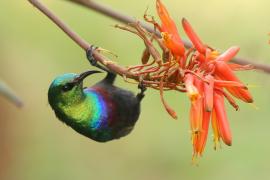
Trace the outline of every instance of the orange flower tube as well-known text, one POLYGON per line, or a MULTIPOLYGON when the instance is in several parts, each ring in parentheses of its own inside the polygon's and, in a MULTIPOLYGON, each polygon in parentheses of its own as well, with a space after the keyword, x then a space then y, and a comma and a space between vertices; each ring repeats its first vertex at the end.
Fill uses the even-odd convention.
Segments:
MULTIPOLYGON (((242 84, 242 83, 235 75, 231 69, 228 64, 227 64, 223 61, 217 61, 216 63, 215 70, 215 74, 219 77, 224 80, 231 81, 233 81, 238 82, 242 84)), ((244 101, 244 102, 251 103, 253 102, 253 99, 251 95, 247 89, 235 87, 226 87, 226 88, 231 94, 240 99, 244 101)))
POLYGON ((216 119, 218 131, 224 143, 230 146, 231 146, 232 142, 232 137, 230 129, 229 124, 226 113, 224 104, 224 100, 223 96, 219 92, 215 92, 214 95, 214 108, 216 116, 216 119))
POLYGON ((206 46, 205 46, 197 35, 194 31, 190 24, 189 23, 184 17, 182 20, 182 25, 187 35, 191 41, 192 43, 195 47, 201 54, 205 54, 206 50, 206 46))
POLYGON ((212 111, 213 105, 213 98, 214 84, 214 80, 213 76, 209 75, 208 75, 204 78, 209 81, 209 84, 205 83, 204 84, 204 97, 205 107, 205 111, 210 112, 212 111))
POLYGON ((170 46, 167 47, 172 51, 172 52, 174 55, 179 56, 183 56, 185 52, 184 44, 183 43, 178 33, 177 27, 176 26, 174 22, 170 17, 168 12, 165 7, 161 2, 162 1, 158 0, 156 2, 156 6, 157 12, 159 16, 162 23, 161 27, 162 31, 161 33, 164 32, 169 34, 166 36, 167 41, 164 42, 170 42, 170 46))
POLYGON ((198 144, 197 153, 200 155, 202 155, 203 152, 206 144, 207 140, 209 125, 211 114, 210 112, 203 111, 203 117, 202 126, 202 130, 201 130, 198 144))
POLYGON ((230 61, 233 57, 235 57, 238 52, 239 52, 240 48, 236 46, 234 46, 230 48, 226 51, 216 58, 216 61, 222 61, 226 62, 230 61))

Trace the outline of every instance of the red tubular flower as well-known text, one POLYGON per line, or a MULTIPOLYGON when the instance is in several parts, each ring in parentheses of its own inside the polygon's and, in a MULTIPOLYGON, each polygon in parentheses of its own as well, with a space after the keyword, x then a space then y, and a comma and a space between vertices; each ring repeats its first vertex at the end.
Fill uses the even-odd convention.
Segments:
POLYGON ((171 51, 173 55, 179 57, 180 55, 180 57, 184 55, 184 49, 182 49, 182 45, 184 44, 177 42, 179 41, 176 41, 172 34, 171 34, 167 32, 162 32, 161 34, 163 41, 167 47, 171 51))
POLYGON ((194 31, 188 21, 184 18, 182 20, 182 25, 187 35, 194 46, 201 54, 205 54, 206 50, 206 46, 202 43, 200 39, 194 31))
POLYGON ((214 109, 216 117, 216 121, 219 134, 222 139, 224 143, 230 146, 231 146, 232 142, 232 138, 230 129, 226 113, 224 104, 224 100, 223 95, 218 92, 215 92, 214 95, 214 109))
POLYGON ((190 74, 187 74, 185 77, 185 83, 187 91, 187 93, 191 101, 193 102, 198 99, 199 94, 198 90, 194 85, 194 76, 190 74))
MULTIPOLYGON (((228 64, 227 64, 223 61, 216 61, 215 70, 215 75, 219 78, 228 81, 232 81, 242 83, 234 74, 232 69, 230 68, 228 64)), ((229 87, 225 88, 234 96, 244 101, 244 102, 251 103, 253 102, 253 99, 251 95, 246 88, 229 87)))
POLYGON ((170 17, 168 12, 165 7, 161 2, 162 1, 158 0, 156 2, 156 8, 161 21, 162 22, 161 27, 161 32, 163 36, 163 39, 168 48, 170 49, 175 56, 183 56, 185 51, 184 45, 178 33, 177 27, 176 26, 174 22, 170 17))
POLYGON ((234 56, 237 56, 235 55, 239 52, 240 48, 236 46, 234 46, 230 48, 222 54, 215 59, 217 61, 222 61, 227 62, 231 60, 234 56))
POLYGON ((203 103, 202 98, 199 93, 200 92, 202 91, 202 87, 201 85, 202 83, 197 80, 192 74, 187 74, 185 77, 185 83, 187 91, 187 93, 191 101, 190 118, 190 122, 192 134, 196 136, 200 131, 202 126, 203 112, 203 103))
MULTIPOLYGON (((196 150, 196 153, 201 156, 203 152, 207 141, 208 131, 211 114, 210 112, 204 111, 203 110, 203 115, 202 128, 199 140, 198 140, 199 142, 197 146, 198 146, 196 150)), ((204 108, 205 110, 205 107, 204 108)))
POLYGON ((202 98, 200 98, 191 103, 190 114, 190 122, 192 134, 198 134, 201 130, 202 126, 203 114, 203 103, 202 98))
POLYGON ((196 100, 191 102, 191 106, 190 117, 192 136, 193 152, 193 158, 195 158, 202 155, 207 140, 208 130, 210 118, 210 112, 206 111, 206 106, 205 102, 206 98, 204 89, 205 85, 204 81, 197 79, 199 78, 194 77, 194 84, 198 90, 199 94, 199 96, 196 100))
POLYGON ((214 80, 213 76, 209 75, 206 75, 205 78, 210 83, 204 83, 204 94, 205 100, 204 98, 205 105, 205 109, 207 112, 211 112, 213 108, 213 100, 214 84, 214 80))

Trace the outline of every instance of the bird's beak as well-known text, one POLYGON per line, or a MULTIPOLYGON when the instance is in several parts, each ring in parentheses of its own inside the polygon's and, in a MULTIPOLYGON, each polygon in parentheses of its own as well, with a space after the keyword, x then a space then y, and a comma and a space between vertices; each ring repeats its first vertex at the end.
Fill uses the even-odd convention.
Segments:
POLYGON ((98 71, 94 70, 92 71, 88 71, 81 73, 75 80, 74 78, 74 83, 78 83, 77 84, 81 83, 84 79, 90 75, 97 73, 101 73, 101 71, 98 71))

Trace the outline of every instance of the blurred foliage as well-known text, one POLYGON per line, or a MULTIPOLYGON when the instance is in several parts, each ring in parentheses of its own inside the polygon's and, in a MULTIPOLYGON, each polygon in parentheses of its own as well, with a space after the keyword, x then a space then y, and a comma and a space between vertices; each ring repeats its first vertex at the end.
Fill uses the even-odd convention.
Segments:
MULTIPOLYGON (((227 147, 223 146, 222 150, 214 151, 210 135, 204 156, 199 163, 199 167, 191 166, 191 149, 188 118, 189 103, 186 95, 175 92, 169 92, 165 94, 168 101, 178 112, 179 120, 175 121, 170 118, 163 108, 159 99, 159 93, 154 90, 148 90, 142 106, 143 110, 139 121, 132 134, 120 140, 102 144, 90 140, 78 134, 57 120, 47 101, 47 90, 53 78, 58 75, 68 72, 80 72, 92 68, 86 60, 84 52, 58 29, 45 17, 35 9, 26 1, 12 0, 8 1, 0 1, 0 56, 0 77, 6 80, 25 101, 24 109, 17 109, 0 98, 0 169, 0 179, 28 180, 63 179, 67 180, 80 179, 109 179, 114 180, 156 179, 198 179, 203 180, 220 179, 243 179, 248 180, 269 178, 270 144, 266 141, 270 135, 268 128, 270 124, 269 118, 270 114, 269 108, 270 96, 269 75, 256 72, 249 72, 239 73, 244 82, 252 85, 251 90, 259 110, 255 109, 248 105, 240 103, 240 111, 236 112, 228 106, 228 115, 233 133, 233 147, 227 147)), ((240 56, 255 58, 264 63, 269 63, 270 57, 267 32, 269 32, 270 0, 247 1, 239 0, 223 0, 219 1, 207 0, 198 1, 194 0, 185 1, 171 0, 163 0, 176 21, 184 17, 188 19, 205 42, 214 47, 223 50, 232 45, 239 45, 241 49, 240 56)), ((116 22, 79 6, 63 1, 55 1, 43 0, 46 4, 87 40, 92 43, 112 51, 119 55, 117 62, 124 65, 136 64, 139 60, 143 47, 141 40, 131 34, 112 28, 116 22)), ((155 0, 139 0, 133 1, 117 0, 99 0, 134 17, 141 18, 148 5, 150 14, 155 14, 155 0)), ((137 92, 136 86, 124 83, 122 79, 118 78, 117 84, 133 91, 137 92)), ((93 83, 102 78, 94 76, 88 83, 93 83)))

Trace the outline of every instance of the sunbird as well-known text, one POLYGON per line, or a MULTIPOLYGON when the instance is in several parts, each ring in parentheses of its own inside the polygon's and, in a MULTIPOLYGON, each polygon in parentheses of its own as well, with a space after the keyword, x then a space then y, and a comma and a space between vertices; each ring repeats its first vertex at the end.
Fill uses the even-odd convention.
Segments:
POLYGON ((92 139, 99 142, 105 142, 125 136, 131 132, 140 114, 140 103, 144 96, 144 89, 136 96, 131 92, 113 85, 116 75, 116 74, 109 72, 105 78, 91 87, 87 88, 83 88, 83 80, 90 75, 97 73, 101 71, 87 71, 80 74, 68 73, 57 77, 51 84, 48 93, 48 97, 49 103, 58 118, 79 133, 92 139))
POLYGON ((87 77, 93 74, 100 73, 100 71, 90 70, 80 74, 68 73, 55 78, 49 87, 48 96, 49 103, 59 120, 65 123, 79 133, 93 140, 100 142, 106 142, 111 140, 118 139, 129 134, 132 130, 140 114, 140 103, 144 96, 144 92, 146 89, 141 86, 139 86, 142 91, 135 96, 133 93, 127 90, 114 86, 114 82, 116 77, 116 74, 109 71, 104 79, 88 88, 83 88, 83 80, 87 77))
POLYGON ((84 72, 80 74, 69 73, 56 77, 50 85, 48 93, 48 100, 58 119, 65 123, 79 133, 89 138, 98 142, 105 142, 120 138, 129 134, 133 129, 140 115, 140 107, 141 101, 144 97, 144 93, 147 88, 141 83, 139 83, 138 88, 142 90, 136 96, 131 92, 113 85, 117 75, 106 68, 98 64, 96 59, 93 56, 93 51, 98 49, 91 45, 86 52, 87 59, 89 60, 90 64, 108 73, 105 78, 99 82, 88 88, 83 87, 83 80, 92 74, 101 73, 101 71, 92 70, 84 72))

